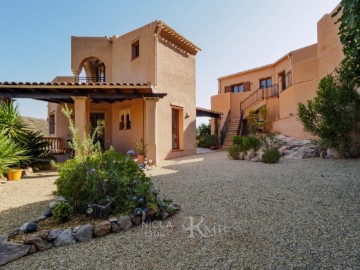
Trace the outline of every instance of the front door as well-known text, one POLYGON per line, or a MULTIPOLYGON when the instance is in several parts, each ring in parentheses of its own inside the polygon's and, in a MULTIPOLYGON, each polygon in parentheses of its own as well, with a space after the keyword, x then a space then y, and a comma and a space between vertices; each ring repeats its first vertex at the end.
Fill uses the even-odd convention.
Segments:
POLYGON ((99 142, 101 146, 102 149, 104 149, 105 145, 105 114, 103 113, 90 113, 91 133, 92 136, 94 135, 94 143, 99 142), (96 132, 95 136, 94 134, 95 130, 96 132))

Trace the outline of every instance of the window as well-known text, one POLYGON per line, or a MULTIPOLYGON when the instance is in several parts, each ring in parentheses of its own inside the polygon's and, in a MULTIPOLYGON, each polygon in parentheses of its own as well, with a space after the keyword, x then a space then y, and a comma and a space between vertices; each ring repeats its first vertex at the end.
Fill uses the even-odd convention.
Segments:
POLYGON ((272 81, 271 77, 268 78, 260 79, 260 88, 265 89, 263 88, 268 88, 272 86, 272 81))
POLYGON ((172 149, 179 149, 179 110, 173 108, 172 111, 172 149))
POLYGON ((49 129, 49 134, 55 134, 55 116, 54 114, 50 114, 48 119, 49 129))
POLYGON ((131 124, 130 109, 124 109, 120 111, 120 116, 119 129, 122 130, 127 130, 131 129, 131 124))
POLYGON ((244 92, 244 84, 240 84, 232 86, 233 89, 233 93, 240 93, 244 92))
POLYGON ((132 43, 132 59, 134 59, 140 56, 140 53, 139 40, 138 40, 132 43))

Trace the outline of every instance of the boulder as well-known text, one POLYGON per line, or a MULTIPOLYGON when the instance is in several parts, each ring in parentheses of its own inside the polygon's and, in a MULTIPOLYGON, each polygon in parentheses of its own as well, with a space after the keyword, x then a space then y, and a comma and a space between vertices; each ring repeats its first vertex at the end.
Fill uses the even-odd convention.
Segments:
POLYGON ((42 221, 46 219, 47 217, 44 215, 43 215, 39 217, 34 220, 34 222, 36 222, 37 223, 42 221))
POLYGON ((131 218, 128 216, 120 216, 117 222, 122 230, 126 230, 130 229, 133 225, 132 226, 131 218))
POLYGON ((169 205, 173 205, 171 206, 175 207, 176 210, 179 211, 181 210, 181 205, 177 203, 174 201, 169 205))
POLYGON ((43 230, 37 233, 37 234, 40 238, 45 239, 47 239, 50 233, 50 230, 43 230))
POLYGON ((37 229, 37 223, 33 221, 29 222, 27 222, 23 224, 20 228, 20 232, 25 233, 31 233, 36 231, 37 229))
POLYGON ((118 225, 117 221, 113 222, 111 222, 111 231, 114 233, 120 233, 122 229, 121 228, 119 224, 118 225))
POLYGON ((167 207, 167 211, 170 215, 174 215, 177 211, 175 207, 171 204, 167 207))
POLYGON ((140 216, 130 215, 131 221, 135 226, 140 225, 142 222, 142 216, 140 216))
POLYGON ((29 254, 37 253, 36 252, 37 250, 35 246, 33 245, 31 245, 31 247, 28 253, 29 254))
POLYGON ((74 228, 72 232, 74 233, 72 234, 76 234, 78 230, 79 230, 81 226, 78 226, 74 227, 74 228))
POLYGON ((39 237, 38 235, 34 234, 24 240, 24 244, 30 245, 34 245, 35 246, 37 250, 42 251, 49 249, 52 247, 52 243, 45 240, 39 237))
POLYGON ((250 160, 253 162, 260 162, 261 161, 259 157, 260 156, 256 156, 252 159, 250 160))
POLYGON ((47 238, 47 240, 52 241, 56 239, 63 231, 64 230, 58 229, 54 229, 52 230, 51 230, 47 238))
POLYGON ((169 213, 165 211, 163 211, 162 214, 162 219, 165 219, 169 217, 169 213))
POLYGON ((95 236, 102 236, 107 234, 110 233, 111 229, 111 222, 107 221, 104 221, 100 223, 95 225, 93 229, 93 232, 95 236))
POLYGON ((75 235, 75 238, 80 242, 84 242, 89 241, 91 240, 93 236, 93 232, 94 226, 90 224, 86 224, 86 225, 80 227, 77 231, 75 235))
POLYGON ((43 215, 44 216, 47 218, 53 216, 53 213, 51 208, 50 208, 46 210, 43 215))
POLYGON ((6 243, 0 247, 0 266, 5 265, 5 264, 16 260, 28 254, 32 246, 30 245, 24 245, 13 243, 8 242, 6 243))
POLYGON ((56 201, 53 201, 49 203, 50 210, 51 209, 53 209, 57 203, 56 201))
POLYGON ((73 237, 71 229, 68 229, 64 231, 54 240, 54 246, 59 247, 59 246, 63 246, 73 244, 77 243, 76 242, 75 238, 73 237))

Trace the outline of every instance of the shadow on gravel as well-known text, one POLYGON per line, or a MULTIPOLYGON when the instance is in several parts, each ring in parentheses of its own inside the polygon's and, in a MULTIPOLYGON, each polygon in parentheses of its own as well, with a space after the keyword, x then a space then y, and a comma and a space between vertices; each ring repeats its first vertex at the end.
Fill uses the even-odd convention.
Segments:
POLYGON ((44 213, 52 200, 47 200, 28 204, 15 208, 11 208, 0 212, 0 236, 4 234, 4 233, 8 233, 18 228, 24 224, 24 223, 35 219, 44 213))

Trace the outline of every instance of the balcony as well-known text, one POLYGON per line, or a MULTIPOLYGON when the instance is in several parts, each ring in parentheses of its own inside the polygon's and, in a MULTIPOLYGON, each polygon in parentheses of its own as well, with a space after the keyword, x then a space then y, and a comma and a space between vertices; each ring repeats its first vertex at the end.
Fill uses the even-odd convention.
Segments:
POLYGON ((104 83, 105 81, 105 77, 78 77, 78 82, 81 83, 104 83))

